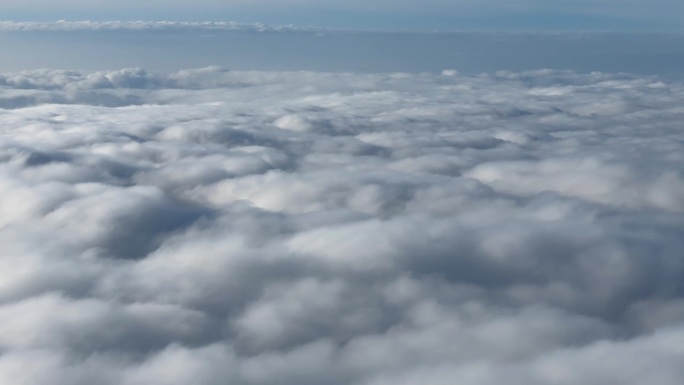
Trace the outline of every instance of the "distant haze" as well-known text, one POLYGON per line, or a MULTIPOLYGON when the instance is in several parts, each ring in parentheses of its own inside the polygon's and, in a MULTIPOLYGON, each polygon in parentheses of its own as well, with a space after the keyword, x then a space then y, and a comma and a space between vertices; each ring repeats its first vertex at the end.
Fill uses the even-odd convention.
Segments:
POLYGON ((578 33, 409 33, 349 32, 326 30, 275 29, 251 25, 232 28, 162 27, 151 24, 135 29, 128 27, 102 29, 98 28, 18 31, 14 28, 0 29, 0 47, 3 58, 0 70, 7 71, 42 68, 98 70, 131 67, 165 71, 216 65, 231 69, 268 70, 308 70, 342 72, 440 72, 444 69, 455 69, 464 74, 489 73, 500 70, 570 69, 581 72, 626 72, 680 79, 684 73, 684 34, 578 33))

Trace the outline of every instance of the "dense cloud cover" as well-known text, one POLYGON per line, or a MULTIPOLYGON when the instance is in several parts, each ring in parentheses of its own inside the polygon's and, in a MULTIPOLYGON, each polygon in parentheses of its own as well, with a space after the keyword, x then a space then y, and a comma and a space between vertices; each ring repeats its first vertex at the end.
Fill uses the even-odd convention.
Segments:
POLYGON ((138 69, 104 72, 35 71, 0 75, 0 267, 0 383, 33 385, 388 384, 574 384, 680 384, 684 375, 684 85, 651 78, 613 74, 542 71, 465 77, 450 69, 439 75, 240 72, 209 68, 154 75, 138 69))

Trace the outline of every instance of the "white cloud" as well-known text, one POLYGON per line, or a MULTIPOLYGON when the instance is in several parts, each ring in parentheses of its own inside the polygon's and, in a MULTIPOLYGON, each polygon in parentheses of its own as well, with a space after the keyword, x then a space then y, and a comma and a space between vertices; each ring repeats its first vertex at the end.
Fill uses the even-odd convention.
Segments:
POLYGON ((342 74, 299 72, 236 72, 213 67, 172 73, 149 73, 135 68, 111 72, 35 71, 0 74, 0 269, 0 382, 31 384, 378 384, 600 384, 681 383, 683 301, 684 195, 682 119, 683 84, 621 74, 544 71, 466 77, 453 70, 440 74, 342 74))
POLYGON ((254 31, 314 31, 317 29, 310 27, 278 26, 270 26, 259 23, 242 23, 227 21, 212 21, 190 22, 168 21, 77 21, 60 20, 56 22, 8 21, 0 21, 0 31, 73 31, 92 30, 97 31, 120 30, 187 30, 254 31))

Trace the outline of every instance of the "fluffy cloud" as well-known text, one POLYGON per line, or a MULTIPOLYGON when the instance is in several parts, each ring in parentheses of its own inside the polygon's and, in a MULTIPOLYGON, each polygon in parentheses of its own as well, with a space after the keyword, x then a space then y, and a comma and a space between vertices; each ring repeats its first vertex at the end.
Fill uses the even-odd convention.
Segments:
POLYGON ((0 378, 2 383, 51 384, 431 384, 679 384, 684 376, 684 259, 684 139, 681 133, 683 85, 650 78, 615 74, 544 71, 464 77, 449 69, 442 74, 341 74, 298 72, 235 72, 215 67, 171 73, 149 73, 135 68, 111 72, 37 71, 0 74, 0 267, 0 378))

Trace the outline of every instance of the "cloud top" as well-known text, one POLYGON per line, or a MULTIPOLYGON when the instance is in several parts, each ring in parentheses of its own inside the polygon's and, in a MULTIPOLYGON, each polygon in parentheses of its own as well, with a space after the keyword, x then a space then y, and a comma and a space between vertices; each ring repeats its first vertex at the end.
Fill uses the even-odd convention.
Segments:
POLYGON ((75 385, 98 384, 441 384, 681 384, 684 309, 684 191, 682 119, 683 84, 624 74, 542 71, 465 76, 452 69, 439 74, 366 74, 298 72, 243 72, 213 67, 168 73, 130 69, 96 72, 43 70, 0 74, 0 269, 0 383, 75 385))

